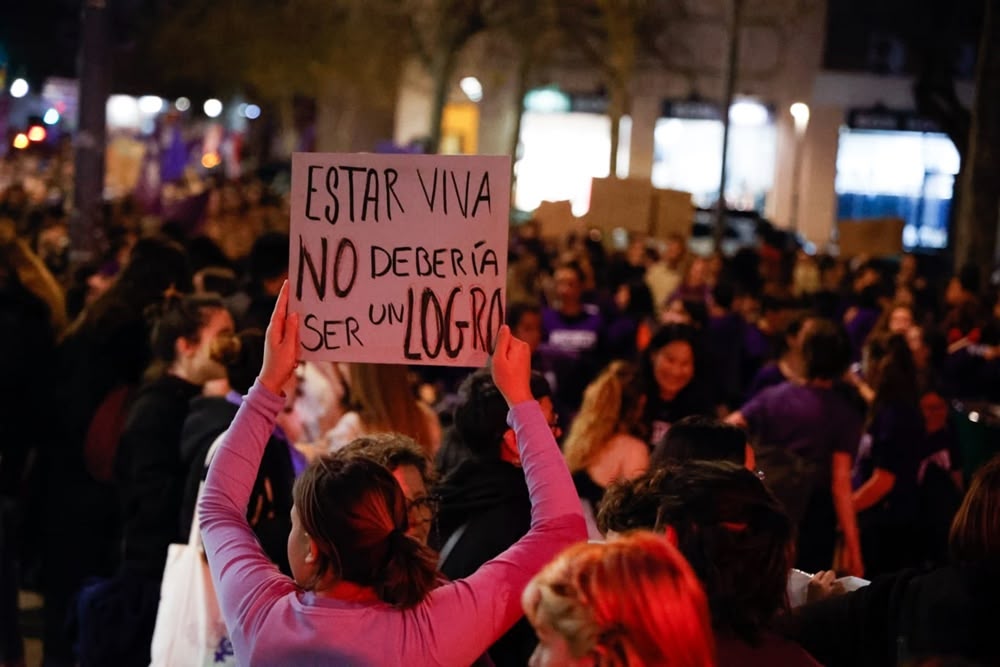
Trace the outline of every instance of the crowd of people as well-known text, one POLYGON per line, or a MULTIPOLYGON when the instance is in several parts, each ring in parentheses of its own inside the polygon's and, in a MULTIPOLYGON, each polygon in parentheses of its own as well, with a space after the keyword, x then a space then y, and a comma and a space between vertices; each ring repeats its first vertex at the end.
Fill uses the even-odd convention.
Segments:
POLYGON ((971 665, 999 664, 1000 650, 988 634, 1000 619, 1000 461, 965 447, 957 404, 1000 404, 1000 297, 972 267, 944 276, 923 256, 894 259, 816 257, 765 234, 760 245, 730 255, 695 255, 687 238, 634 238, 617 251, 600 233, 551 240, 531 222, 511 228, 505 325, 487 370, 298 361, 297 318, 287 310, 287 204, 254 181, 208 187, 205 209, 192 221, 149 219, 126 201, 107 206, 101 223, 107 251, 84 267, 69 263, 68 219, 58 202, 13 186, 0 194, 0 334, 5 342, 0 440, 0 665, 24 664, 16 601, 19 588, 43 593, 45 665, 148 665, 170 544, 184 543, 193 524, 200 528, 218 602, 238 664, 659 665, 892 665, 947 658, 971 665), (805 605, 790 605, 798 570, 810 576, 805 605))

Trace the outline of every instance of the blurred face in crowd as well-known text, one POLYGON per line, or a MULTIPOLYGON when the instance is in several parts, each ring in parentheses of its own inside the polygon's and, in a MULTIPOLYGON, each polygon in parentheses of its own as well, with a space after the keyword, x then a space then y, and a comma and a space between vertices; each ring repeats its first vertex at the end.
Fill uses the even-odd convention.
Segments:
POLYGON ((906 339, 914 359, 914 363, 919 370, 927 367, 929 362, 930 352, 923 339, 923 331, 921 327, 917 326, 911 326, 906 332, 906 339))
POLYGON ((949 282, 945 292, 945 301, 948 306, 955 306, 964 303, 968 298, 966 293, 957 277, 952 277, 949 282))
POLYGON ((212 358, 211 352, 214 340, 221 335, 233 335, 235 326, 232 317, 226 308, 213 308, 207 313, 205 322, 199 332, 199 337, 197 341, 178 340, 180 347, 177 363, 182 364, 184 369, 184 376, 190 383, 202 385, 209 381, 221 379, 226 377, 226 370, 224 366, 212 358))
POLYGON ((540 312, 529 312, 523 314, 512 332, 514 336, 520 339, 529 345, 530 350, 534 352, 540 344, 542 339, 542 318, 540 312))
POLYGON ((668 304, 661 317, 661 321, 665 324, 692 324, 692 318, 681 299, 673 299, 668 304))
POLYGON ((674 341, 664 346, 653 354, 653 370, 655 379, 659 388, 661 397, 665 400, 673 400, 679 392, 685 388, 692 380, 695 372, 693 351, 689 343, 685 341, 674 341))
POLYGON ((637 239, 630 242, 626 252, 626 259, 629 264, 633 266, 642 266, 645 262, 645 243, 641 240, 637 239))
POLYGON ((915 255, 907 254, 902 257, 898 277, 901 280, 911 280, 917 276, 917 261, 915 255))
POLYGON ((879 273, 872 268, 866 266, 856 275, 853 284, 854 292, 860 292, 866 288, 877 283, 879 279, 879 273))
POLYGON ((692 263, 688 271, 687 277, 685 281, 687 285, 696 287, 707 284, 709 273, 709 266, 707 261, 703 258, 697 258, 692 263))
POLYGON ((920 402, 920 406, 924 419, 926 431, 932 434, 940 431, 947 427, 948 422, 949 410, 948 403, 938 394, 934 392, 930 392, 921 397, 920 402))
POLYGON ((557 439, 563 434, 558 424, 558 417, 551 397, 547 396, 542 396, 538 401, 540 407, 543 415, 549 425, 554 437, 557 439))
POLYGON ((408 510, 408 528, 407 535, 426 545, 434 513, 427 489, 419 470, 415 466, 408 464, 403 464, 390 471, 401 487, 406 498, 408 510))
POLYGON ((892 310, 889 318, 888 327, 891 334, 904 334, 912 328, 914 323, 912 311, 906 307, 897 307, 892 310))
POLYGON ((663 256, 666 262, 672 265, 675 265, 684 257, 685 247, 681 239, 671 238, 667 243, 663 256))
POLYGON ((554 278, 555 282, 556 294, 560 307, 561 311, 573 314, 578 310, 581 302, 583 287, 580 277, 576 271, 570 268, 561 268, 556 270, 554 278))

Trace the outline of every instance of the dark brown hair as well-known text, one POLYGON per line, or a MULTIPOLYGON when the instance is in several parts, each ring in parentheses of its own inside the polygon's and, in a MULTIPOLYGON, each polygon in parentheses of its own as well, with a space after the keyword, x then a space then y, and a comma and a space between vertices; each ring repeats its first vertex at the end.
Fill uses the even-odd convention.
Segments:
POLYGON ((736 464, 724 462, 692 461, 674 467, 652 471, 634 481, 611 486, 597 520, 601 529, 650 528, 661 533, 668 525, 676 531, 677 545, 703 583, 716 628, 732 632, 745 641, 755 643, 774 617, 786 607, 787 576, 793 557, 794 528, 778 502, 755 474, 736 464))
POLYGON ((170 295, 147 307, 144 312, 150 331, 150 344, 154 362, 151 375, 156 375, 158 370, 166 369, 176 358, 176 342, 180 337, 196 343, 200 338, 200 330, 207 322, 213 311, 224 309, 224 304, 219 296, 214 294, 200 295, 170 295))
POLYGON ((411 438, 402 434, 394 433, 378 433, 358 437, 341 449, 337 450, 336 455, 340 457, 362 456, 374 461, 391 471, 405 465, 410 465, 417 469, 425 485, 429 488, 436 482, 436 475, 430 460, 422 447, 411 438))
POLYGON ((435 586, 438 580, 435 555, 428 548, 405 535, 408 525, 406 499, 398 483, 385 467, 365 457, 342 457, 329 455, 317 459, 296 481, 293 492, 294 502, 305 532, 315 541, 319 552, 317 580, 330 572, 337 579, 372 588, 380 600, 403 609, 418 605, 435 586))
POLYGON ((1000 454, 997 454, 977 472, 964 499, 953 520, 949 538, 952 557, 956 562, 1000 562, 1000 454))

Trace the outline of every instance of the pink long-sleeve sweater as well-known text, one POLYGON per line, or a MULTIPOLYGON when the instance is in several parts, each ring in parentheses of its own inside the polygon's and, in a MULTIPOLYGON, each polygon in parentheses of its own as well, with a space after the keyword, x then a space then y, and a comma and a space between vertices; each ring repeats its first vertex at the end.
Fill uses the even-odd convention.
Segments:
POLYGON ((284 400, 258 383, 250 390, 211 465, 199 505, 203 541, 220 605, 239 664, 247 666, 368 665, 470 665, 521 616, 520 595, 532 576, 565 547, 586 538, 586 529, 572 481, 544 417, 534 401, 513 406, 507 419, 515 430, 532 503, 532 529, 513 546, 469 577, 436 588, 416 607, 403 611, 385 603, 349 602, 317 596, 298 587, 266 558, 246 521, 245 510, 263 450, 284 400))

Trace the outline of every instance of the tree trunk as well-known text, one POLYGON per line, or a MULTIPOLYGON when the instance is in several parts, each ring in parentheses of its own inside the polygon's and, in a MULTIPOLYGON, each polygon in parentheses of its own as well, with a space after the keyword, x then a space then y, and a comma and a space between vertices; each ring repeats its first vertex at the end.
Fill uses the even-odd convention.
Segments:
POLYGON ((725 196, 725 191, 727 180, 727 163, 730 126, 729 111, 732 104, 737 83, 738 75, 742 5, 743 0, 731 0, 731 18, 729 28, 728 62, 726 72, 725 92, 721 111, 723 127, 723 136, 719 190, 713 238, 716 252, 721 252, 721 244, 726 232, 727 208, 725 196))
POLYGON ((609 106, 610 132, 609 178, 617 178, 618 162, 618 153, 620 138, 620 126, 622 114, 616 110, 612 110, 609 106))
POLYGON ((448 98, 453 70, 455 65, 455 53, 449 49, 440 48, 434 59, 431 69, 431 73, 433 80, 433 91, 431 116, 430 120, 428 149, 434 153, 439 153, 441 148, 443 114, 448 98))
POLYGON ((70 257, 72 264, 76 265, 95 260, 107 245, 100 224, 105 174, 106 123, 106 104, 111 88, 110 18, 107 4, 100 0, 88 0, 84 5, 81 20, 81 43, 79 73, 79 128, 74 143, 74 205, 70 225, 71 245, 70 257))
POLYGON ((294 100, 289 96, 283 96, 278 103, 278 108, 280 121, 279 138, 279 157, 283 159, 290 157, 292 153, 296 150, 298 142, 298 133, 295 116, 295 111, 294 100))
POLYGON ((955 258, 956 268, 969 263, 978 266, 984 279, 988 279, 993 270, 996 259, 998 223, 1000 223, 1000 46, 1000 18, 992 0, 987 0, 982 35, 979 47, 976 87, 966 161, 963 170, 962 194, 955 233, 955 258))
POLYGON ((528 82, 534 58, 531 49, 522 54, 518 67, 515 91, 515 101, 516 105, 514 119, 514 125, 509 140, 509 153, 511 157, 511 203, 516 201, 516 164, 518 157, 518 148, 520 144, 520 134, 524 110, 524 99, 528 91, 528 82))

